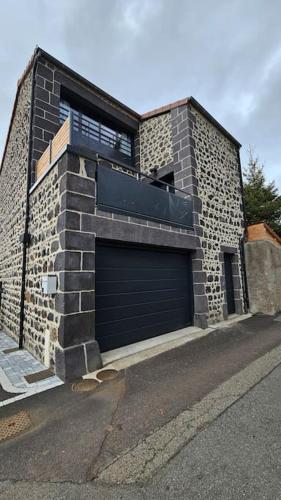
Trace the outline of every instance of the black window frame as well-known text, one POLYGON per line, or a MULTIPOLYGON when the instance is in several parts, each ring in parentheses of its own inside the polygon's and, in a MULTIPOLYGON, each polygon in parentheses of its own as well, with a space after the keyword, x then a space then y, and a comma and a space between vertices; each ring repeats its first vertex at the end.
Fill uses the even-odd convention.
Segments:
MULTIPOLYGON (((76 128, 76 132, 80 131, 83 136, 92 136, 96 143, 101 145, 108 149, 108 158, 117 159, 116 155, 120 154, 120 161, 124 162, 134 166, 135 151, 134 146, 135 138, 135 134, 121 126, 119 127, 114 123, 107 119, 103 119, 99 113, 87 108, 84 102, 80 107, 78 100, 73 105, 71 100, 61 96, 59 106, 59 121, 62 125, 72 110, 74 119, 73 127, 76 128), (115 147, 118 140, 120 141, 121 147, 115 147), (111 150, 114 154, 110 154, 111 150), (122 134, 123 136, 123 144, 122 141, 122 134), (97 128, 95 131, 95 125, 97 128)), ((96 152, 101 152, 102 155, 104 151, 98 151, 96 152)))

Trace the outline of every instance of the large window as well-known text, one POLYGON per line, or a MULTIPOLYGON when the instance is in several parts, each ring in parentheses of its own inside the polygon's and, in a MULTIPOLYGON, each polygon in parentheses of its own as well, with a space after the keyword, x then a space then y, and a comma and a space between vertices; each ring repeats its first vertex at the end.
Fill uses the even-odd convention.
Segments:
POLYGON ((72 107, 66 100, 60 100, 60 123, 63 123, 70 113, 72 111, 74 130, 81 133, 81 134, 102 144, 118 151, 127 157, 131 159, 133 155, 132 138, 129 134, 112 129, 114 128, 109 127, 72 107))

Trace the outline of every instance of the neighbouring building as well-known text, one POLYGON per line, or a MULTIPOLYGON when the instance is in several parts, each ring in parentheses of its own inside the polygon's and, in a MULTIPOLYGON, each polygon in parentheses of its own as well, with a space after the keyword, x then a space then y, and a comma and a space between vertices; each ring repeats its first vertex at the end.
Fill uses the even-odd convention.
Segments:
POLYGON ((261 222, 247 227, 247 242, 245 246, 245 250, 247 277, 249 296, 250 310, 253 314, 258 313, 273 315, 281 311, 281 238, 272 230, 268 224, 261 222))
POLYGON ((239 155, 240 145, 192 96, 142 115, 128 108, 38 47, 19 82, 1 166, 0 179, 0 275, 1 289, 0 328, 15 338, 47 366, 51 366, 62 379, 69 380, 101 366, 101 352, 193 325, 203 328, 227 318, 231 313, 242 314, 245 309, 243 286, 244 267, 241 246, 244 230, 241 171, 239 155))

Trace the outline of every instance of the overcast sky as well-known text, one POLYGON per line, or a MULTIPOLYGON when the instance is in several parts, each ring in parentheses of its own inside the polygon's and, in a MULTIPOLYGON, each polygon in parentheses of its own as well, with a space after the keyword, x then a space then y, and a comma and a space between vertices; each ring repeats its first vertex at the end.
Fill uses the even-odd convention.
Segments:
POLYGON ((16 89, 16 83, 34 49, 38 45, 132 108, 141 113, 175 100, 192 95, 231 133, 243 144, 242 163, 246 162, 248 144, 252 145, 260 159, 265 165, 266 176, 270 180, 275 179, 281 189, 281 28, 281 0, 163 0, 0 0, 0 70, 1 76, 0 99, 0 148, 2 152, 16 89))

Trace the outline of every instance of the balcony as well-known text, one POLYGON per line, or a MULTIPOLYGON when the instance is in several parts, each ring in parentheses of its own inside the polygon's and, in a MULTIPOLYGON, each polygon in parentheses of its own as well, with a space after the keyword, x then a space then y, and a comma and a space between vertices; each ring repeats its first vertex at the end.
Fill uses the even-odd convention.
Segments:
POLYGON ((37 163, 36 170, 36 181, 44 173, 47 168, 59 155, 62 150, 67 144, 81 147, 87 150, 93 151, 113 161, 121 162, 133 168, 132 146, 132 142, 127 134, 118 133, 107 127, 84 115, 79 114, 74 110, 69 110, 68 114, 65 112, 59 116, 63 122, 61 127, 37 163))
POLYGON ((102 210, 108 210, 112 212, 128 215, 143 219, 187 229, 192 229, 193 225, 193 216, 192 218, 193 207, 192 196, 157 179, 157 185, 161 184, 161 188, 154 185, 155 179, 144 174, 133 171, 124 173, 104 165, 98 165, 97 172, 97 206, 102 210))
MULTIPOLYGON (((156 178, 140 172, 120 162, 113 160, 108 160, 107 156, 101 154, 97 155, 97 206, 102 210, 122 214, 186 229, 193 229, 193 203, 192 196, 181 190, 156 178)), ((37 180, 41 177, 52 162, 56 159, 67 144, 80 146, 87 144, 87 148, 97 152, 91 137, 80 137, 78 128, 69 116, 37 163, 36 170, 37 180)))

